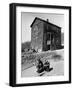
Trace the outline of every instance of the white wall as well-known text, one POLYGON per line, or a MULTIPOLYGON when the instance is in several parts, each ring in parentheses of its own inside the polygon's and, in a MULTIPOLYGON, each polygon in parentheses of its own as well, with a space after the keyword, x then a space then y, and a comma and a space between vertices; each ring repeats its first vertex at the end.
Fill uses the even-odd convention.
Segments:
MULTIPOLYGON (((12 89, 10 90, 14 89, 8 86, 9 78, 9 3, 15 2, 18 3, 30 3, 41 4, 45 4, 52 5, 50 4, 55 5, 69 5, 67 6, 73 5, 72 1, 73 1, 73 0, 4 0, 0 0, 0 90, 8 90, 12 89)), ((49 90, 57 89, 55 90, 66 90, 64 89, 68 90, 72 90, 73 88, 73 83, 71 84, 54 85, 40 86, 35 87, 37 86, 31 87, 33 86, 29 87, 25 87, 13 88, 19 90, 21 89, 24 90, 24 89, 27 90, 25 89, 30 90, 28 89, 32 90, 36 89, 36 90, 38 89, 39 90, 43 89, 42 90, 50 89, 49 90)), ((73 36, 72 37, 73 39, 73 36)))

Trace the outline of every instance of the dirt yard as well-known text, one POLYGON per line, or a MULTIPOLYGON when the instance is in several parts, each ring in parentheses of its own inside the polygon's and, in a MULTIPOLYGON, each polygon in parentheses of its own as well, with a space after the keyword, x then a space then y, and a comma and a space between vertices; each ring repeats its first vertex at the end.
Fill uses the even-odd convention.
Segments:
MULTIPOLYGON (((55 75, 64 75, 64 50, 56 50, 56 51, 52 51, 51 53, 50 51, 46 52, 46 54, 44 55, 44 53, 39 53, 39 55, 42 55, 43 54, 44 55, 43 60, 46 59, 50 62, 50 68, 52 69, 49 72, 43 72, 43 74, 41 76, 55 76, 55 75), (46 56, 45 56, 46 55, 46 56)), ((25 65, 24 64, 22 66, 23 69, 22 68, 21 77, 36 77, 40 75, 36 71, 37 71, 36 66, 32 64, 27 64, 27 66, 29 66, 28 68, 25 69, 25 65)), ((33 63, 33 62, 32 62, 33 63)))
MULTIPOLYGON (((51 67, 49 68, 54 68, 49 72, 44 72, 42 76, 51 76, 60 75, 64 75, 64 65, 63 61, 59 61, 53 62, 54 61, 50 62, 51 67)), ((36 77, 40 75, 36 72, 36 66, 33 66, 27 69, 22 71, 22 77, 31 77, 33 76, 36 77)))

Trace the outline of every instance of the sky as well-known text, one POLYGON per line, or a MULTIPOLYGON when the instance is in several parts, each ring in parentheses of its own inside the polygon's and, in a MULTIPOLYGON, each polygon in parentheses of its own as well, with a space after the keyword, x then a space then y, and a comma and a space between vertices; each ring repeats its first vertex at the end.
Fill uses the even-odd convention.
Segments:
POLYGON ((21 38, 22 44, 24 42, 31 41, 31 27, 30 26, 35 18, 36 17, 38 17, 44 20, 50 19, 49 20, 49 22, 59 26, 61 27, 61 32, 64 32, 64 15, 63 14, 59 14, 53 13, 55 14, 49 13, 36 13, 26 12, 22 12, 21 15, 21 26, 22 30, 21 35, 22 33, 21 38))

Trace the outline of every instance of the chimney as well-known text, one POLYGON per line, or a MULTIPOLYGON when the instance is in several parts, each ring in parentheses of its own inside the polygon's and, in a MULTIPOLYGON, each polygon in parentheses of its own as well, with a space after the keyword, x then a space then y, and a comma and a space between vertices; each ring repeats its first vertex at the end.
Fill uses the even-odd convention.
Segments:
POLYGON ((49 19, 47 19, 47 22, 49 22, 49 19))

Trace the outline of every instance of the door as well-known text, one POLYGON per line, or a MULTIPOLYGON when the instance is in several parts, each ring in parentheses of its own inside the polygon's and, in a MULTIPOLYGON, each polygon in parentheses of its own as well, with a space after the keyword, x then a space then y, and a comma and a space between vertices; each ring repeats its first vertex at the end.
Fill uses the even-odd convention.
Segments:
POLYGON ((54 33, 52 33, 51 36, 51 50, 54 50, 55 48, 55 42, 54 37, 54 33))
POLYGON ((50 50, 51 48, 51 32, 48 32, 47 35, 47 50, 50 50))

